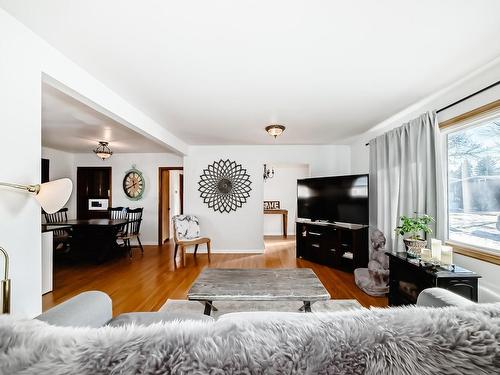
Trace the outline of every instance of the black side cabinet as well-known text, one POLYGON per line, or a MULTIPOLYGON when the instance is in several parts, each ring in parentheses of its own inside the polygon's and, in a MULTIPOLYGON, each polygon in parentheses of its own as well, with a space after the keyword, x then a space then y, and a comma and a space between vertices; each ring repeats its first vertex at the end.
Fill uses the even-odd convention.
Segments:
POLYGON ((109 217, 109 213, 107 209, 101 210, 89 210, 89 199, 107 199, 110 207, 111 206, 112 174, 112 167, 77 167, 77 219, 100 219, 109 217))
POLYGON ((478 300, 478 280, 481 276, 473 272, 458 266, 452 271, 440 267, 434 268, 425 267, 416 260, 407 257, 406 252, 397 253, 385 252, 389 257, 390 276, 389 277, 389 305, 392 306, 415 304, 419 293, 424 289, 432 287, 440 287, 451 291, 475 302, 478 300))
POLYGON ((296 222, 296 241, 297 257, 302 258, 352 272, 356 268, 367 267, 368 261, 368 226, 355 224, 339 224, 316 222, 296 222))

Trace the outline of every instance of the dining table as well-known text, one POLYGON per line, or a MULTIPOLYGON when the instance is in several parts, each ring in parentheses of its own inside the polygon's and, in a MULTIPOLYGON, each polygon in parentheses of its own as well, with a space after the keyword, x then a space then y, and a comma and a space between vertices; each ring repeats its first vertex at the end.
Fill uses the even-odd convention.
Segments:
POLYGON ((99 263, 110 258, 121 251, 124 248, 117 243, 117 237, 120 231, 124 231, 128 221, 125 219, 73 219, 65 221, 51 223, 51 226, 59 226, 71 227, 71 251, 75 256, 83 258, 91 259, 99 263))

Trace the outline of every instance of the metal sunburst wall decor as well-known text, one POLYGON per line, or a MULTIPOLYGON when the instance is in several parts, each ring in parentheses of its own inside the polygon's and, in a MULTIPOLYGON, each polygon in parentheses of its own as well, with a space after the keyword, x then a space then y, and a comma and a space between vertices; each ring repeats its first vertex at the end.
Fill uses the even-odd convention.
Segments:
POLYGON ((200 196, 209 207, 221 213, 235 211, 242 206, 246 202, 250 195, 251 185, 250 177, 242 166, 234 161, 226 160, 215 161, 206 168, 200 176, 199 186, 200 196))

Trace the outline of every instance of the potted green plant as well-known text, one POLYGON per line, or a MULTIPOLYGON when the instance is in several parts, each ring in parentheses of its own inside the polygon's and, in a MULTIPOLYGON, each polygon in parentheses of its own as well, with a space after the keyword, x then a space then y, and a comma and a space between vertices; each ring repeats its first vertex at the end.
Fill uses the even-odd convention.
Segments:
POLYGON ((428 242, 420 236, 424 233, 426 235, 432 233, 432 229, 430 228, 430 224, 435 221, 434 218, 428 215, 418 215, 416 212, 413 217, 403 216, 400 217, 401 225, 395 228, 395 232, 403 236, 407 236, 403 240, 407 248, 408 253, 412 255, 416 255, 420 254, 421 249, 425 247, 428 242))

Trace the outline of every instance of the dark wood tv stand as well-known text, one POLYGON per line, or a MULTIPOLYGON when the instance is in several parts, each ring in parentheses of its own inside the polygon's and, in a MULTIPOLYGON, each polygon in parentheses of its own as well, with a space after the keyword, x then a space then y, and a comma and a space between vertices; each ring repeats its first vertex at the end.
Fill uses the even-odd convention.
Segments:
POLYGON ((331 223, 308 221, 299 219, 296 223, 296 254, 298 258, 302 258, 351 272, 357 268, 367 267, 368 261, 368 225, 340 223, 331 223))

